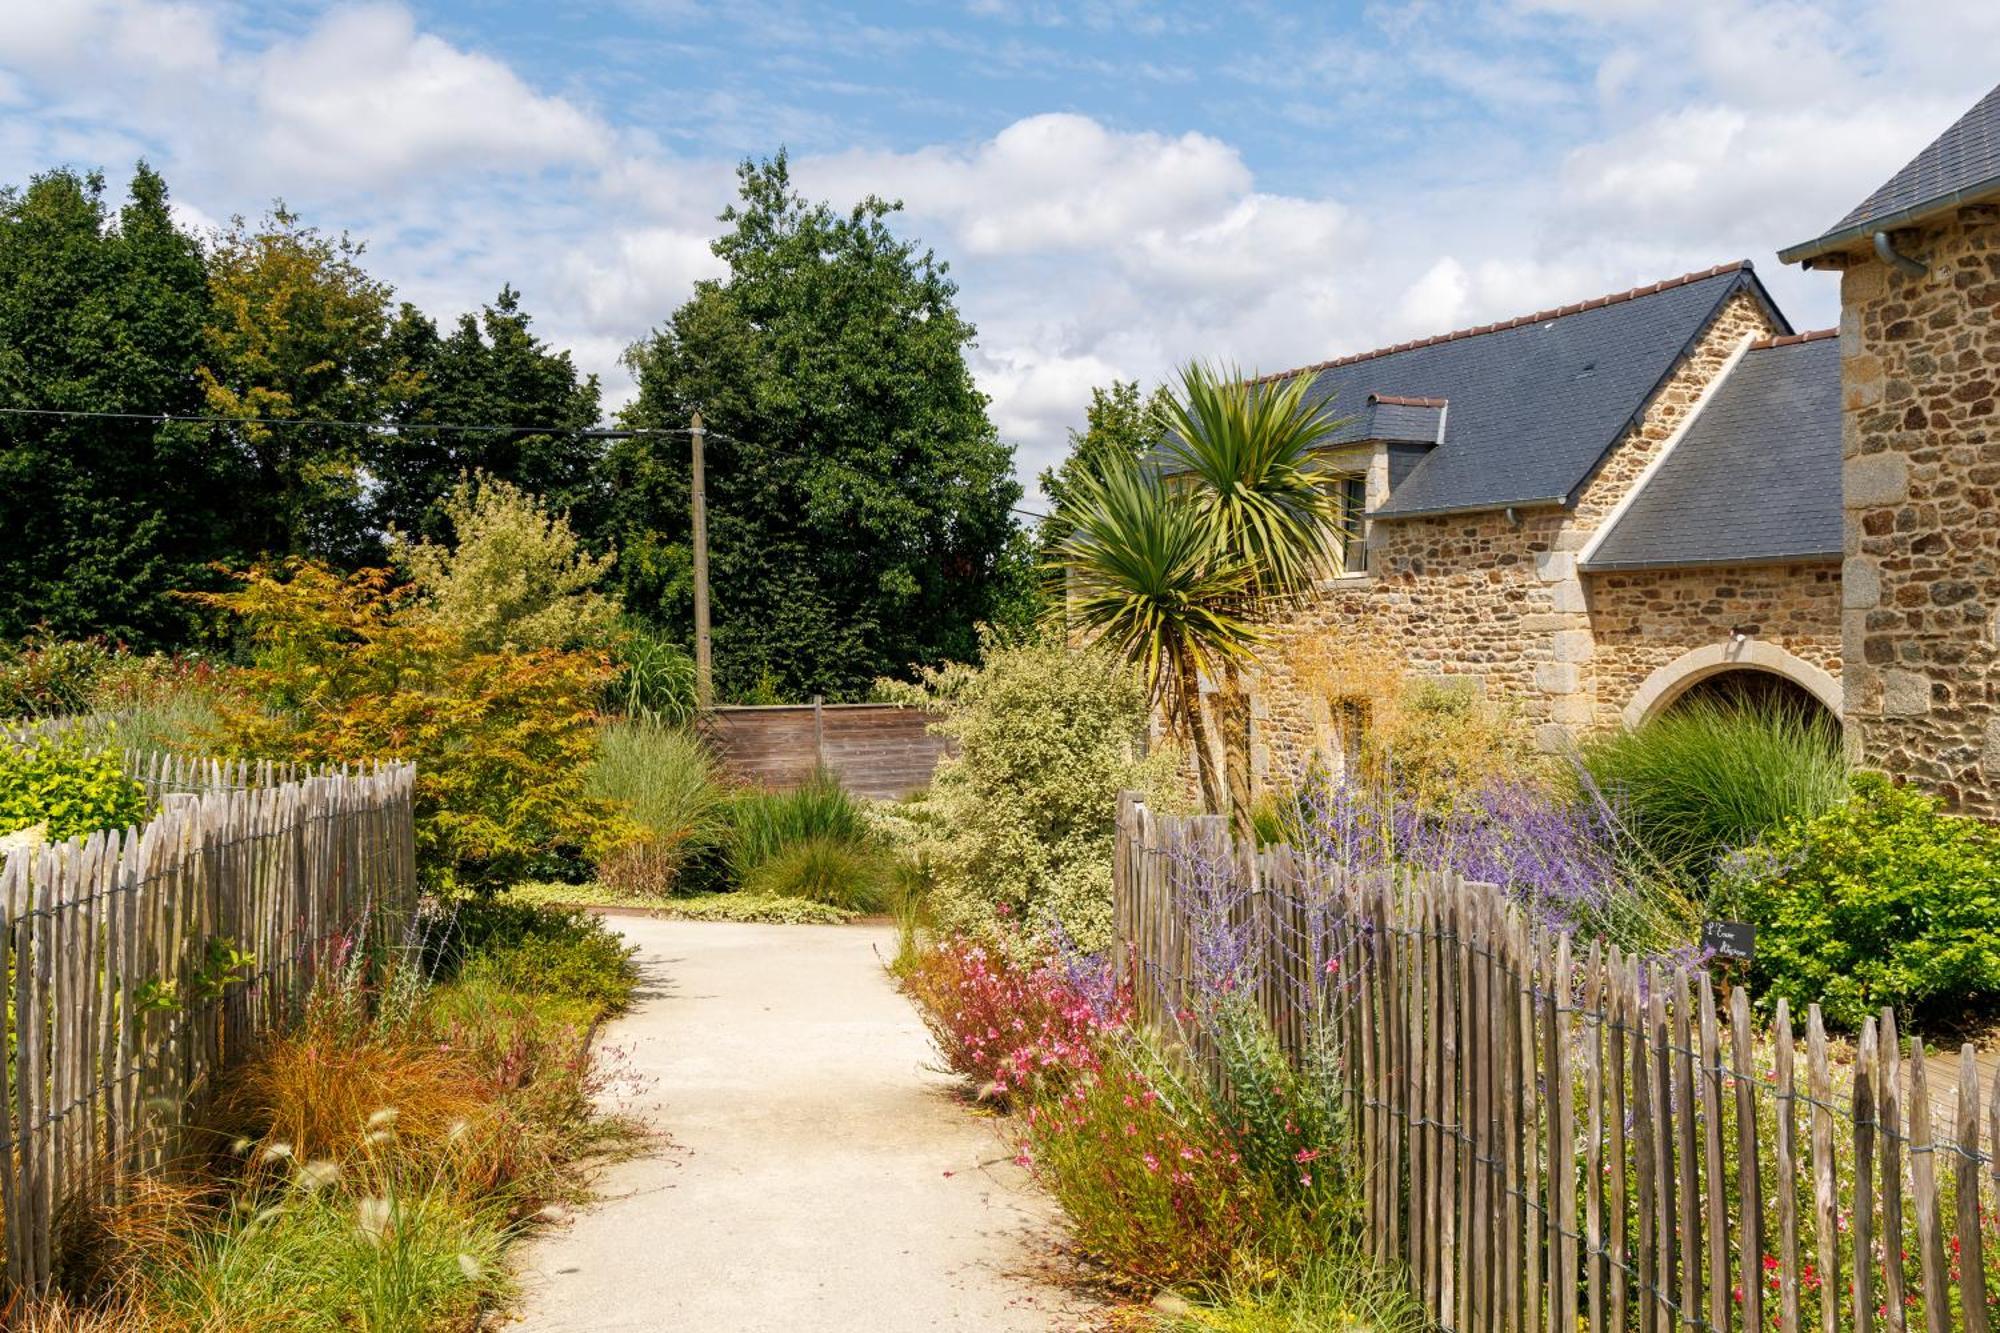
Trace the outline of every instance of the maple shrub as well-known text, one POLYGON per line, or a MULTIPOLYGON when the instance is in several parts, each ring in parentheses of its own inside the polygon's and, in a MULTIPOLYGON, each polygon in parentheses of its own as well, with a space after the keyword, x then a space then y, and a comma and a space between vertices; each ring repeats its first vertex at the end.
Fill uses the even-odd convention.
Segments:
POLYGON ((384 569, 344 575, 314 562, 293 560, 278 568, 253 567, 233 592, 202 595, 204 600, 238 617, 252 645, 251 665, 238 670, 244 701, 223 708, 222 733, 237 753, 319 765, 397 759, 416 763, 416 835, 420 876, 430 890, 491 890, 516 882, 554 854, 609 846, 626 833, 614 806, 589 794, 586 781, 597 743, 595 703, 611 668, 600 654, 552 649, 475 651, 450 628, 411 613, 409 592, 384 569))

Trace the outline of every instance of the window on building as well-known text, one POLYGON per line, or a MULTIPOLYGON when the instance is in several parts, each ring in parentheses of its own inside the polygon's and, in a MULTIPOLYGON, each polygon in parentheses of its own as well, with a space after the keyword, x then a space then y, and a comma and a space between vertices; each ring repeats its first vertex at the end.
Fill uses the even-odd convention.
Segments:
POLYGON ((1366 510, 1366 477, 1355 473, 1338 479, 1339 511, 1344 572, 1352 574, 1365 572, 1367 568, 1366 527, 1364 515, 1366 510))

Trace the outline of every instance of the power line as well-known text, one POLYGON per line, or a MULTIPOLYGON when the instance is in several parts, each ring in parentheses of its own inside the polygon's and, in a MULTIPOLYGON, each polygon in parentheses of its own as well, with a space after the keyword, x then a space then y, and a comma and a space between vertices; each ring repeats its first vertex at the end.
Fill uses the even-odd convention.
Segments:
MULTIPOLYGON (((577 427, 551 425, 403 422, 308 418, 275 418, 153 412, 122 412, 49 408, 0 406, 0 415, 135 422, 157 424, 252 425, 263 427, 303 427, 344 428, 399 432, 412 431, 528 435, 573 435, 596 440, 617 440, 664 436, 684 437, 696 433, 691 427, 577 427)), ((699 432, 710 438, 741 445, 747 442, 708 426, 699 432)), ((1010 513, 1045 521, 1049 515, 1010 506, 1010 513)))
MULTIPOLYGON (((156 424, 175 423, 190 424, 344 428, 390 431, 439 431, 443 432, 575 435, 596 439, 623 439, 659 435, 686 436, 690 428, 617 428, 532 425, 374 421, 313 418, 242 417, 158 412, 119 412, 67 409, 0 406, 0 415, 139 422, 156 424)), ((743 442, 711 428, 708 435, 735 443, 743 442)))

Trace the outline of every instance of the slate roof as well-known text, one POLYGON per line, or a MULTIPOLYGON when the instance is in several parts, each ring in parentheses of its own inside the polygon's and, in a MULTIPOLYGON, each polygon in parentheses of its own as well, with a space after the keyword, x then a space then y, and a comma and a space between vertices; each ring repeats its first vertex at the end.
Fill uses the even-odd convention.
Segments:
POLYGON ((1274 381, 1310 373, 1315 401, 1334 395, 1334 412, 1351 418, 1336 443, 1388 437, 1370 435, 1386 397, 1447 399, 1443 437, 1374 515, 1384 517, 1497 509, 1515 505, 1567 503, 1732 294, 1748 286, 1782 324, 1746 260, 1609 296, 1265 377, 1274 381))
POLYGON ((1824 235, 1780 251, 1781 262, 1792 263, 1844 248, 1874 232, 1908 224, 1941 209, 2000 193, 2000 87, 1996 87, 1942 134, 1824 235))
POLYGON ((1840 344, 1830 331, 1755 343, 1708 399, 1683 436, 1581 564, 1590 571, 1837 557, 1842 551, 1840 344))
POLYGON ((1440 440, 1449 403, 1446 399, 1370 394, 1368 401, 1368 410, 1341 433, 1358 439, 1435 444, 1440 440))

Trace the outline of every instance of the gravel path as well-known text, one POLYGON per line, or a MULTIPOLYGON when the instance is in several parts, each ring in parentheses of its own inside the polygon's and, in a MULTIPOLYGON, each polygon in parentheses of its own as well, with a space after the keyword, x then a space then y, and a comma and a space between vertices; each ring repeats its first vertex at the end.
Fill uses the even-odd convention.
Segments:
POLYGON ((866 1331, 977 1329, 1005 1333, 1089 1327, 1089 1305, 1028 1275, 1051 1253, 1053 1207, 1012 1163, 993 1125, 950 1101, 919 1020, 881 968, 894 943, 886 928, 747 925, 618 917, 611 923, 638 946, 648 985, 635 1009, 604 1034, 646 1082, 628 1106, 672 1140, 660 1152, 609 1168, 600 1181, 601 1201, 522 1248, 523 1330, 866 1331))

